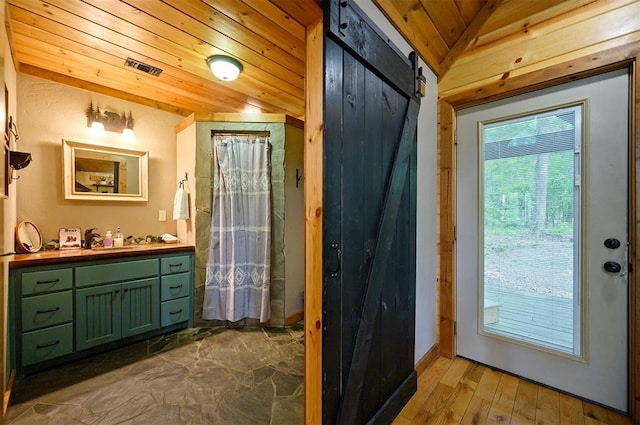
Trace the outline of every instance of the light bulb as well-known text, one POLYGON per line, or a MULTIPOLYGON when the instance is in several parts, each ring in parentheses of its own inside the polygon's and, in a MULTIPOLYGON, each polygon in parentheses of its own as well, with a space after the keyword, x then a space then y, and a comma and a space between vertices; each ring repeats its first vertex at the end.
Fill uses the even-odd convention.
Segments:
POLYGON ((134 143, 136 142, 135 134, 133 130, 130 128, 125 128, 122 133, 122 135, 121 139, 123 142, 134 143))
POLYGON ((94 121, 91 125, 90 130, 89 132, 92 137, 105 137, 106 135, 105 131, 104 124, 98 121, 94 121))

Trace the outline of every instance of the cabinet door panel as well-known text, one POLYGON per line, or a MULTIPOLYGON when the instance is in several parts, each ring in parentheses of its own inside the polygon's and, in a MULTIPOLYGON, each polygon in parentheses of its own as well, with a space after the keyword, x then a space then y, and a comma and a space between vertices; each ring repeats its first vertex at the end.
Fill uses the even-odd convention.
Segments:
POLYGON ((26 298, 22 299, 22 330, 27 331, 72 321, 73 316, 72 299, 72 291, 64 291, 66 292, 48 294, 26 298))
POLYGON ((77 349, 80 350, 116 340, 121 337, 121 284, 111 284, 91 288, 79 289, 76 292, 76 309, 77 321, 76 329, 77 335, 77 349))
POLYGON ((160 328, 160 286, 158 278, 151 278, 122 284, 123 291, 122 312, 122 336, 125 337, 138 334, 160 328))

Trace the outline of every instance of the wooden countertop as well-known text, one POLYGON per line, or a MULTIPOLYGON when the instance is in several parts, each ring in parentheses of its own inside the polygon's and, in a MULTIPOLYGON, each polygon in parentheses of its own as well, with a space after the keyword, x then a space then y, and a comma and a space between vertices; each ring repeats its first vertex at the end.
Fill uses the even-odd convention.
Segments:
POLYGON ((195 252, 195 246, 179 243, 174 244, 158 243, 150 244, 127 246, 120 248, 107 248, 95 249, 61 250, 41 251, 36 253, 14 254, 3 257, 3 261, 8 262, 10 269, 47 265, 75 262, 89 261, 103 259, 124 258, 155 254, 187 252, 195 252))

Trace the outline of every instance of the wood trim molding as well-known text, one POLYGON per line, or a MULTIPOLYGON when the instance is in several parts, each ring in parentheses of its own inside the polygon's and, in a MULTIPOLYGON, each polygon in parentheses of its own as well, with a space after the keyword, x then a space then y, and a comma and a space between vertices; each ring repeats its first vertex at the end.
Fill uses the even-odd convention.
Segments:
POLYGON ((285 320, 285 326, 289 326, 302 320, 303 320, 304 316, 304 312, 299 312, 286 317, 285 320))
POLYGON ((489 0, 484 5, 480 11, 451 49, 440 63, 439 66, 438 81, 442 80, 451 67, 478 34, 486 22, 500 5, 503 0, 489 0))
MULTIPOLYGON (((563 83, 624 67, 629 67, 633 70, 632 89, 632 120, 631 127, 632 153, 640 151, 640 90, 640 77, 637 69, 640 58, 640 41, 594 54, 560 64, 529 74, 498 82, 441 99, 439 103, 441 119, 438 146, 440 157, 439 163, 440 181, 439 213, 440 217, 440 302, 440 348, 442 356, 449 357, 455 356, 455 336, 454 332, 455 308, 455 242, 454 238, 455 212, 455 115, 456 109, 563 83)), ((632 177, 630 200, 630 223, 631 258, 634 272, 630 278, 629 307, 629 374, 630 378, 629 391, 629 406, 631 420, 636 424, 640 419, 640 317, 640 293, 637 289, 640 271, 640 241, 637 240, 636 217, 640 202, 640 195, 635 181, 640 178, 640 164, 634 153, 630 171, 632 177)))
POLYGON ((638 288, 640 281, 640 245, 637 222, 640 209, 640 197, 639 188, 637 183, 640 178, 640 160, 637 155, 640 151, 640 73, 638 69, 640 58, 640 53, 638 53, 631 67, 632 71, 631 136, 633 141, 630 152, 630 175, 636 177, 631 179, 629 203, 630 207, 630 250, 629 254, 633 265, 631 276, 629 283, 630 287, 629 294, 629 377, 630 381, 629 386, 630 413, 633 423, 640 423, 640 338, 638 334, 640 330, 640 292, 638 288))
POLYGON ((3 420, 0 423, 4 423, 4 418, 5 420, 8 409, 15 378, 16 371, 12 370, 10 374, 6 389, 5 390, 3 399, 2 416, 3 420))
POLYGON ((450 358, 455 355, 455 257, 455 171, 455 111, 452 105, 446 102, 440 102, 439 108, 440 112, 438 156, 439 160, 439 198, 440 236, 439 245, 440 249, 439 264, 440 273, 439 278, 439 310, 440 314, 439 321, 440 330, 439 345, 441 355, 450 358))
POLYGON ((304 167, 305 171, 304 188, 305 220, 305 293, 304 306, 305 320, 304 324, 305 338, 304 410, 305 424, 309 425, 322 424, 322 310, 323 208, 323 84, 324 69, 323 21, 321 20, 307 27, 306 42, 306 76, 305 81, 306 123, 304 131, 304 167))
POLYGON ((415 369, 419 377, 429 366, 430 366, 437 360, 440 354, 439 344, 436 343, 415 365, 415 369))
POLYGON ((16 68, 21 73, 33 76, 69 86, 97 93, 146 106, 152 108, 179 115, 186 116, 191 112, 181 108, 156 101, 134 94, 111 88, 98 84, 93 83, 76 78, 40 68, 35 66, 20 63, 16 68))
POLYGON ((186 128, 194 122, 240 122, 245 123, 249 122, 254 123, 284 123, 304 130, 304 121, 291 116, 287 114, 267 113, 224 113, 202 112, 195 112, 186 117, 184 120, 177 124, 175 128, 177 133, 186 128))

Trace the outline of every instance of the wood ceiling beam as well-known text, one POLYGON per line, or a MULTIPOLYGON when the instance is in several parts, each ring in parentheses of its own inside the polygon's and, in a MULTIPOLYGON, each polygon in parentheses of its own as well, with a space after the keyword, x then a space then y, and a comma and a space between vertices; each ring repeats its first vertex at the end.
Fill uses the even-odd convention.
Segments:
POLYGON ((18 65, 18 71, 22 73, 51 81, 69 86, 86 90, 108 96, 135 103, 182 116, 188 116, 192 111, 172 105, 154 100, 134 94, 76 78, 30 65, 22 63, 18 65))
POLYGON ((306 28, 315 23, 322 18, 323 12, 319 5, 313 0, 271 0, 271 2, 277 6, 288 15, 296 21, 306 28))
POLYGON ((488 0, 462 35, 440 63, 439 68, 438 81, 440 81, 447 73, 454 63, 467 48, 473 39, 478 36, 479 32, 487 21, 499 6, 503 0, 488 0))
POLYGON ((426 12, 443 39, 450 48, 454 46, 456 42, 463 33, 467 26, 454 0, 420 0, 420 3, 426 12))
POLYGON ((374 3, 424 61, 431 70, 437 75, 439 74, 439 63, 445 56, 449 49, 444 40, 435 26, 427 13, 418 0, 407 1, 405 0, 373 0, 374 3))

